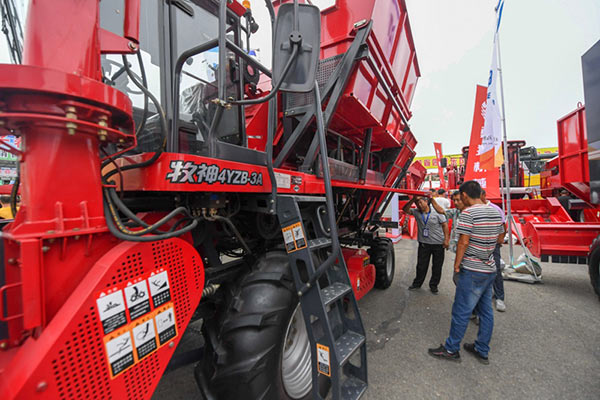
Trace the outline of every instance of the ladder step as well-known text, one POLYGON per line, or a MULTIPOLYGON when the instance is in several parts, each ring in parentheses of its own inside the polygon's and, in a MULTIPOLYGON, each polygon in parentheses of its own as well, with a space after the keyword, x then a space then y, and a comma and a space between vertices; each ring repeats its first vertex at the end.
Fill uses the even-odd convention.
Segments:
POLYGON ((351 287, 342 283, 336 282, 321 290, 323 303, 327 306, 339 299, 350 291, 351 287))
POLYGON ((354 353, 365 341, 365 337, 362 335, 352 331, 348 331, 337 339, 335 343, 335 347, 339 350, 340 357, 339 361, 341 366, 345 364, 348 360, 354 353))
POLYGON ((343 384, 341 390, 341 396, 343 400, 357 400, 363 395, 367 388, 367 384, 361 380, 354 377, 349 377, 343 384))
POLYGON ((331 246, 332 242, 332 240, 327 238, 319 238, 315 239, 309 240, 309 247, 311 250, 315 250, 331 246))

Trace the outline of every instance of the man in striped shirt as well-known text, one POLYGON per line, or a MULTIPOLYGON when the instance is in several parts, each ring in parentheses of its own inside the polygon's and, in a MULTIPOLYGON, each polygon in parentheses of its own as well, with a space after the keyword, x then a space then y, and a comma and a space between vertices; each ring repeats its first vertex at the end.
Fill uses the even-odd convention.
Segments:
POLYGON ((459 273, 452 313, 450 333, 445 343, 434 349, 429 349, 429 354, 435 357, 456 361, 460 361, 459 349, 466 330, 472 312, 477 306, 480 322, 477 340, 473 343, 464 343, 464 349, 475 355, 480 362, 488 364, 489 343, 491 339, 493 328, 492 288, 496 275, 496 267, 493 254, 497 243, 502 243, 504 236, 504 229, 501 217, 497 210, 486 204, 481 199, 481 186, 475 181, 469 181, 462 184, 459 190, 465 207, 459 218, 457 232, 459 236, 454 267, 455 272, 459 273))

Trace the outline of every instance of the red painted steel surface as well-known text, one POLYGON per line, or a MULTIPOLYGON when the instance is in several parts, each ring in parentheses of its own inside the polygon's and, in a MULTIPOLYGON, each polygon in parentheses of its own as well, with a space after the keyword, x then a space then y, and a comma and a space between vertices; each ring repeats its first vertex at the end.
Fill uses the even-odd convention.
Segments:
POLYGON ((364 249, 342 248, 343 256, 347 266, 352 287, 355 295, 358 300, 368 293, 374 286, 375 280, 375 269, 374 265, 369 263, 369 255, 364 249))
POLYGON ((585 117, 585 107, 581 106, 574 111, 557 121, 558 135, 559 159, 559 172, 561 185, 586 202, 590 202, 588 153, 587 136, 585 117))
POLYGON ((406 187, 409 189, 418 190, 421 186, 425 179, 427 172, 426 168, 418 161, 412 163, 408 170, 406 187))
POLYGON ((527 245, 532 254, 537 257, 544 255, 565 255, 586 257, 590 250, 590 246, 600 231, 600 224, 596 223, 565 222, 555 223, 527 222, 524 229, 524 233, 527 245))
MULTIPOLYGON (((543 196, 555 196, 560 188, 565 188, 589 204, 590 199, 587 133, 585 119, 585 107, 580 104, 577 109, 558 120, 557 125, 559 154, 557 158, 549 161, 541 175, 540 185, 543 196)), ((597 208, 586 209, 582 211, 586 223, 573 222, 566 212, 554 197, 547 200, 554 203, 550 218, 539 218, 535 216, 523 220, 524 230, 527 245, 534 256, 549 255, 562 255, 586 257, 588 253, 593 240, 600 234, 600 213, 597 208), (555 211, 560 207, 560 212, 555 211)))
MULTIPOLYGON (((140 169, 124 171, 124 186, 126 191, 159 191, 190 192, 205 191, 258 193, 271 193, 271 181, 266 167, 187 154, 173 153, 163 153, 157 162, 150 166, 140 169), (242 179, 235 184, 221 183, 218 179, 211 183, 198 181, 198 166, 212 166, 221 172, 225 170, 234 171, 244 171, 251 175, 260 176, 260 184, 251 184, 250 180, 242 179), (182 165, 182 169, 172 168, 175 164, 182 165)), ((291 181, 299 182, 288 187, 278 186, 278 192, 283 193, 312 194, 324 194, 323 180, 311 174, 307 174, 292 170, 275 168, 276 173, 289 176, 291 181)), ((390 192, 409 194, 425 194, 421 191, 412 189, 395 189, 374 184, 368 181, 364 183, 357 183, 333 180, 332 186, 342 188, 355 188, 383 193, 390 192)), ((140 156, 124 157, 121 162, 125 164, 141 161, 150 157, 148 154, 140 156)), ((114 179, 119 185, 119 178, 115 175, 114 179)), ((113 168, 109 164, 108 168, 113 168)))
MULTIPOLYGON (((98 399, 121 398, 150 398, 200 299, 204 282, 204 271, 201 257, 189 243, 177 238, 151 243, 124 242, 117 244, 107 237, 97 239, 98 250, 103 247, 101 241, 108 245, 103 253, 81 277, 69 277, 77 282, 77 287, 60 308, 55 316, 37 339, 30 337, 25 339, 19 347, 0 355, 0 392, 8 399, 98 399), (153 315, 156 311, 172 305, 174 309, 176 336, 167 340, 155 350, 140 359, 136 351, 134 356, 135 368, 130 368, 112 378, 104 341, 114 335, 112 331, 105 334, 100 318, 104 304, 98 304, 97 299, 101 293, 123 289, 129 302, 131 293, 124 289, 129 285, 144 279, 150 286, 157 275, 152 272, 161 268, 168 272, 170 301, 160 293, 156 296, 146 290, 149 310, 137 318, 127 306, 123 325, 114 332, 130 331, 151 315, 156 333, 160 327, 159 315, 153 315)), ((46 271, 59 277, 61 270, 46 271)), ((72 256, 81 261, 82 257, 73 252, 72 256)))

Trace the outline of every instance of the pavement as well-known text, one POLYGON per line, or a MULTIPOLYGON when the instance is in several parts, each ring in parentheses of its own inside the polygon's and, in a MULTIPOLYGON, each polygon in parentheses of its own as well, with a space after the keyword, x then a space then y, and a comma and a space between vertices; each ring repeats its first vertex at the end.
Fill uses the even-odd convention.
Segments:
MULTIPOLYGON (((439 294, 434 296, 429 290, 426 282, 421 290, 407 291, 415 273, 417 242, 405 239, 396 245, 396 275, 393 285, 387 290, 374 290, 359 302, 368 338, 369 388, 363 400, 415 399, 600 399, 600 303, 592 290, 585 265, 543 263, 543 283, 533 284, 505 281, 507 311, 503 313, 495 312, 495 324, 489 357, 490 365, 481 365, 471 354, 461 351, 462 360, 460 364, 433 358, 427 354, 427 348, 440 346, 448 334, 455 286, 452 282, 453 254, 447 252, 439 294)), ((152 399, 185 399, 198 398, 191 367, 185 367, 165 375, 152 399)), ((478 327, 471 323, 465 337, 465 341, 474 342, 478 327)), ((198 335, 186 335, 187 346, 201 340, 198 335)), ((503 250, 504 260, 508 249, 505 245, 503 250)))

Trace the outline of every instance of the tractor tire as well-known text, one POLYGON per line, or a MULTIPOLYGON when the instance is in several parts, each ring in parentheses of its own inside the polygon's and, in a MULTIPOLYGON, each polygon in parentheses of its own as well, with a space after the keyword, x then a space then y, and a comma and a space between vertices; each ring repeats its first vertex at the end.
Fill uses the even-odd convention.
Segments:
POLYGON ((590 251, 588 259, 589 274, 591 283, 595 293, 597 294, 600 300, 600 236, 593 240, 593 242, 590 248, 590 251))
POLYGON ((379 289, 386 289, 391 286, 395 272, 395 255, 393 242, 387 238, 376 238, 372 245, 368 251, 371 263, 374 264, 376 272, 375 284, 374 286, 379 289))
POLYGON ((311 398, 312 378, 310 345, 297 295, 296 296, 287 254, 281 251, 274 251, 265 254, 259 258, 251 272, 244 276, 236 287, 230 293, 226 310, 219 316, 217 337, 211 342, 204 359, 204 371, 210 371, 207 379, 210 390, 218 399, 302 400, 311 398))

